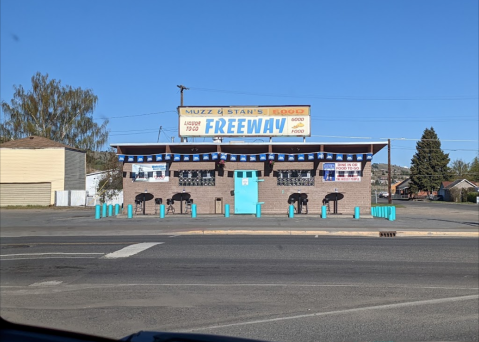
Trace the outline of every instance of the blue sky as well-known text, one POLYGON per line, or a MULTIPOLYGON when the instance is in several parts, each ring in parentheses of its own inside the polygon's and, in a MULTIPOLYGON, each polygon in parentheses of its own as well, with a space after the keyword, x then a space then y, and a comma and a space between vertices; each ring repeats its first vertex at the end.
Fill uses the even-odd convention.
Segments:
MULTIPOLYGON (((185 105, 265 105, 310 104, 312 113, 312 136, 306 141, 379 141, 383 138, 405 138, 411 140, 392 140, 392 163, 409 166, 416 142, 426 127, 434 127, 452 160, 462 158, 469 163, 478 153, 478 4, 477 0, 305 1, 55 1, 1 0, 1 100, 10 101, 14 84, 29 88, 31 76, 38 71, 72 86, 92 89, 100 99, 93 116, 99 120, 110 118, 110 142, 157 142, 159 125, 165 130, 159 140, 166 143, 173 135, 178 142, 176 109, 180 100, 178 83, 191 88, 185 92, 185 105)), ((375 157, 375 162, 387 162, 387 154, 385 149, 375 157)))

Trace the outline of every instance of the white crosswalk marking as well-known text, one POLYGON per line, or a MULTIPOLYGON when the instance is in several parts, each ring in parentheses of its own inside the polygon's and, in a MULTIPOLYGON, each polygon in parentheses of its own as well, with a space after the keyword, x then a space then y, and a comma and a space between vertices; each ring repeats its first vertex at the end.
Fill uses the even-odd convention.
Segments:
POLYGON ((157 242, 153 243, 140 243, 128 246, 123 248, 119 250, 105 255, 103 258, 108 259, 125 258, 139 253, 147 249, 160 244, 163 244, 163 242, 157 242))

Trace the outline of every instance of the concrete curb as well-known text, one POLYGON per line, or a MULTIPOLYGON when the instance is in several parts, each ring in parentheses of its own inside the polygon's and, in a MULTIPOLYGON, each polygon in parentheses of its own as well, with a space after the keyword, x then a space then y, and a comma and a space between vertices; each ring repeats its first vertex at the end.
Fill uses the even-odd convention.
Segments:
MULTIPOLYGON (((175 234, 180 235, 283 235, 306 236, 318 235, 319 236, 356 236, 375 237, 379 237, 379 231, 370 231, 366 232, 362 231, 306 231, 296 230, 292 231, 286 230, 269 231, 261 230, 192 230, 194 231, 179 232, 175 234)), ((464 237, 479 238, 479 232, 452 232, 418 231, 396 231, 396 237, 464 237)))

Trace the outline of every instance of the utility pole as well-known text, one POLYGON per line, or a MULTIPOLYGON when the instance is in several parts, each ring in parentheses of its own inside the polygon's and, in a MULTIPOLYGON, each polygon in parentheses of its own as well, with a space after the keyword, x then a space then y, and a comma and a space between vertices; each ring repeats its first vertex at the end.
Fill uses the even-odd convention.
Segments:
POLYGON ((159 142, 161 130, 162 130, 162 126, 160 126, 158 134, 157 142, 159 142))
POLYGON ((183 106, 184 104, 184 99, 183 94, 184 90, 188 90, 190 89, 182 85, 177 85, 178 88, 180 88, 181 98, 181 102, 180 106, 183 106))
POLYGON ((391 184, 391 142, 389 138, 388 141, 388 203, 391 204, 392 204, 391 184))
MULTIPOLYGON (((181 99, 180 106, 183 106, 184 104, 184 96, 183 94, 184 90, 188 90, 190 89, 182 85, 177 85, 177 86, 180 90, 181 95, 181 99)), ((185 140, 182 136, 181 141, 182 142, 186 141, 185 140)))

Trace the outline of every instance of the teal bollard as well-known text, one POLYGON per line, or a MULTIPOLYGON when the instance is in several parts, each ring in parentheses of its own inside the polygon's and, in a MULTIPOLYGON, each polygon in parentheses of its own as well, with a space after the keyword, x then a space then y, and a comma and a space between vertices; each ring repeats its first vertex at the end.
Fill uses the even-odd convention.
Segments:
POLYGON ((107 217, 107 205, 105 202, 102 207, 102 217, 107 217))
POLYGON ((225 204, 225 214, 224 214, 226 218, 230 217, 230 206, 229 204, 225 204))
POLYGON ((390 207, 390 211, 388 219, 391 221, 394 221, 396 218, 396 208, 394 207, 390 207))
POLYGON ((288 213, 288 217, 290 218, 294 218, 294 207, 292 204, 289 206, 288 213))
POLYGON ((165 216, 165 206, 166 205, 162 204, 160 206, 160 218, 164 218, 165 216))
POLYGON ((128 219, 134 218, 133 217, 133 207, 130 203, 127 208, 127 215, 128 219))
POLYGON ((380 207, 380 213, 379 217, 384 218, 385 216, 385 207, 380 207))
POLYGON ((378 208, 376 207, 372 207, 372 213, 373 217, 377 217, 378 216, 377 214, 378 208))
POLYGON ((359 207, 355 207, 354 216, 355 219, 359 219, 360 217, 360 209, 359 207))
POLYGON ((326 219, 327 217, 327 208, 326 206, 322 206, 321 209, 321 217, 322 219, 326 219))
POLYGON ((119 204, 115 204, 115 216, 119 215, 120 207, 120 205, 119 204))
POLYGON ((374 216, 374 207, 371 207, 371 216, 375 217, 374 216))
POLYGON ((113 216, 113 205, 109 204, 111 205, 108 205, 108 215, 109 217, 113 216))
POLYGON ((256 204, 256 217, 259 218, 261 217, 261 204, 256 204))
POLYGON ((197 206, 196 204, 192 204, 191 207, 191 216, 192 218, 196 218, 197 216, 197 206))
POLYGON ((100 219, 101 217, 101 210, 100 205, 96 205, 95 208, 95 219, 100 219))

